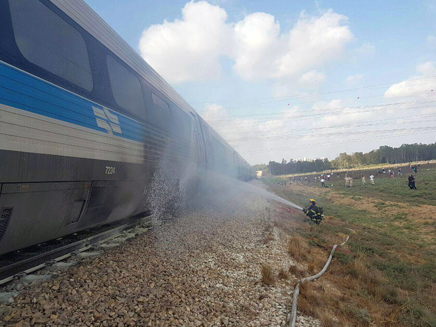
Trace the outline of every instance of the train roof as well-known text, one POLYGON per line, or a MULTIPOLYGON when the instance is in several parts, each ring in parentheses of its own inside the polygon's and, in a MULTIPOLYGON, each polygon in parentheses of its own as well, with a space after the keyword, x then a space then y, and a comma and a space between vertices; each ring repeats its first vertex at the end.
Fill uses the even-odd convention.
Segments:
MULTIPOLYGON (((68 15, 72 19, 105 46, 122 60, 141 76, 169 99, 183 110, 189 113, 197 113, 169 84, 119 35, 88 5, 82 0, 49 0, 55 5, 68 15)), ((226 145, 234 150, 215 130, 214 131, 226 145)), ((239 153, 237 154, 246 162, 239 153)), ((213 129, 210 125, 206 123, 211 129, 213 129)))

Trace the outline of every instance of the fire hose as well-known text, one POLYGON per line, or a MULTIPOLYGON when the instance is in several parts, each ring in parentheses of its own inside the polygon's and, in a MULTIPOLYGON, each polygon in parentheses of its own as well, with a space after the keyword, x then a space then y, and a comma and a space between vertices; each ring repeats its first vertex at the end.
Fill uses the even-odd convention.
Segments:
POLYGON ((322 275, 323 275, 329 266, 333 257, 333 255, 335 251, 338 246, 343 246, 348 240, 350 236, 347 236, 346 240, 342 243, 339 245, 334 245, 331 252, 329 257, 326 263, 321 271, 315 275, 307 277, 304 278, 297 282, 297 283, 294 290, 293 298, 293 302, 290 315, 289 323, 289 327, 295 327, 295 326, 297 315, 298 296, 300 291, 300 284, 301 284, 307 281, 311 281, 317 279, 322 275))

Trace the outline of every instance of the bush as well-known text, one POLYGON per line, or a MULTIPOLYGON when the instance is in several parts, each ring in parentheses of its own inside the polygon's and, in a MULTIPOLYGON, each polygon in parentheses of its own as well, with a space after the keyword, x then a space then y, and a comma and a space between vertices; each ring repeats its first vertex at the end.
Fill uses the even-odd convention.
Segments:
POLYGON ((270 265, 266 264, 263 264, 261 269, 262 273, 262 283, 263 283, 270 286, 274 285, 276 281, 273 271, 273 269, 270 265))

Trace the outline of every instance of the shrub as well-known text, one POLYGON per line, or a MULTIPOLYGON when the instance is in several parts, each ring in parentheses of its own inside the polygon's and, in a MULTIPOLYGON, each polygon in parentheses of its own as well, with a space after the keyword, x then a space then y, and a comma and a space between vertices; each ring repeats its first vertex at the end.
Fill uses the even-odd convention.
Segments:
POLYGON ((273 272, 273 268, 269 265, 267 264, 263 264, 261 269, 262 273, 262 283, 263 283, 270 286, 274 285, 276 280, 273 272))
POLYGON ((279 271, 278 278, 281 279, 289 279, 289 275, 284 268, 281 268, 279 271))
POLYGON ((303 271, 300 269, 295 265, 291 265, 288 270, 289 273, 293 275, 297 278, 303 277, 304 275, 303 271))

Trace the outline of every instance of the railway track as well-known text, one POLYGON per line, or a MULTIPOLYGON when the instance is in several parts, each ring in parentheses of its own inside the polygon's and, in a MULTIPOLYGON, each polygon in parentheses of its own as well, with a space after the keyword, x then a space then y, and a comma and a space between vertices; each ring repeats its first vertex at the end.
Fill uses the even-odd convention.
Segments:
POLYGON ((0 286, 4 285, 14 280, 16 280, 33 273, 41 269, 54 265, 71 257, 86 257, 86 251, 93 250, 101 250, 116 246, 117 242, 133 237, 150 229, 152 216, 141 217, 134 219, 130 218, 115 224, 103 226, 73 234, 68 236, 47 242, 5 255, 0 256, 0 286))

